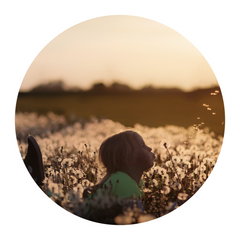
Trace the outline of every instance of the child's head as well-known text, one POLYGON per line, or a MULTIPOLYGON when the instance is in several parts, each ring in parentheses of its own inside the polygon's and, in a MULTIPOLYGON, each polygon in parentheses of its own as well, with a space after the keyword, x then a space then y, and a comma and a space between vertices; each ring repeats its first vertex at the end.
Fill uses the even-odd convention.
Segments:
MULTIPOLYGON (((126 167, 130 166, 133 162, 137 162, 139 158, 139 164, 141 164, 141 160, 146 156, 147 161, 151 163, 145 164, 146 168, 150 168, 154 162, 151 162, 155 157, 153 153, 151 153, 151 148, 147 147, 144 142, 142 138, 138 133, 134 131, 129 130, 127 131, 121 132, 110 137, 105 140, 101 145, 99 149, 99 160, 103 163, 107 170, 108 175, 117 171, 123 171, 126 167)), ((145 161, 146 163, 146 160, 142 160, 145 161)))

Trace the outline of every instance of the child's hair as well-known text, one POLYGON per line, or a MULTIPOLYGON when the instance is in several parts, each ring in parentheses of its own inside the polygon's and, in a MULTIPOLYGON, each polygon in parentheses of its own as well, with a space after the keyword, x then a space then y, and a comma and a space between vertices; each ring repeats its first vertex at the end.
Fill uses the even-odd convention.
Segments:
POLYGON ((98 157, 100 162, 106 167, 107 171, 107 172, 106 176, 102 179, 101 183, 107 180, 107 179, 111 174, 122 170, 123 166, 127 163, 128 160, 136 157, 137 155, 137 151, 139 147, 136 140, 137 132, 130 130, 126 130, 128 131, 121 132, 110 137, 105 140, 101 145, 99 149, 98 157))
POLYGON ((119 171, 123 171, 124 166, 130 158, 131 159, 137 157, 137 151, 139 148, 136 138, 138 133, 131 130, 126 130, 128 131, 121 132, 117 134, 113 135, 105 140, 101 145, 99 149, 98 156, 99 161, 105 166, 107 170, 107 174, 103 178, 97 185, 88 188, 84 190, 83 195, 84 198, 87 198, 89 194, 93 194, 98 188, 102 188, 104 184, 111 174, 119 171))

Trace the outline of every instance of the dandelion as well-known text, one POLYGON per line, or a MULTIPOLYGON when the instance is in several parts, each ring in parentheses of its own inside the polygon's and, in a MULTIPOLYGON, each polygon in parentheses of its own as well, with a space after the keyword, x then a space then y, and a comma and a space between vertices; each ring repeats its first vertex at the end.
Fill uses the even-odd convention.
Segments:
POLYGON ((70 158, 65 158, 61 163, 62 168, 67 168, 71 166, 72 164, 72 159, 70 158))
POLYGON ((54 194, 55 192, 56 188, 58 192, 59 187, 57 183, 50 182, 48 185, 48 187, 54 194))
POLYGON ((161 188, 161 193, 165 195, 169 194, 171 190, 170 187, 166 186, 163 186, 162 190, 161 188))
POLYGON ((148 192, 152 192, 152 190, 148 188, 145 188, 143 189, 144 193, 148 192))
POLYGON ((206 169, 206 165, 202 163, 201 163, 200 167, 199 167, 201 172, 204 172, 206 169))
POLYGON ((178 182, 174 182, 176 183, 172 183, 174 184, 171 186, 174 190, 178 190, 182 189, 182 185, 178 182))
POLYGON ((167 206, 165 208, 166 211, 170 211, 174 210, 177 206, 177 203, 175 202, 169 202, 167 206))
POLYGON ((170 186, 173 184, 173 180, 168 178, 165 180, 165 185, 170 186))
POLYGON ((204 172, 202 172, 199 177, 199 181, 202 182, 204 182, 206 180, 207 176, 204 172))
POLYGON ((166 169, 159 166, 156 166, 154 169, 155 172, 162 176, 166 175, 167 174, 167 170, 166 169))
POLYGON ((74 162, 77 162, 77 155, 75 154, 71 154, 70 157, 74 162))
POLYGON ((173 165, 171 161, 170 160, 166 162, 165 165, 165 166, 169 168, 173 166, 171 165, 173 165))
POLYGON ((192 146, 191 144, 190 151, 193 152, 200 150, 199 149, 199 147, 197 145, 193 144, 192 146))
POLYGON ((82 185, 85 187, 89 187, 90 185, 90 183, 88 179, 84 179, 82 182, 82 185))
POLYGON ((173 168, 176 174, 179 181, 180 183, 180 179, 176 169, 174 165, 174 163, 172 157, 172 156, 169 151, 167 145, 166 141, 163 145, 166 149, 169 155, 172 162, 173 168))
MULTIPOLYGON (((59 116, 55 115, 46 118, 44 117, 40 119, 36 114, 21 114, 21 118, 26 118, 23 122, 16 121, 17 127, 18 144, 23 158, 27 151, 27 144, 20 139, 30 131, 35 134, 41 148, 43 160, 45 178, 43 182, 43 191, 50 196, 51 192, 52 200, 67 210, 81 217, 88 219, 89 210, 92 206, 94 209, 93 215, 102 214, 99 219, 103 220, 105 213, 97 211, 101 207, 106 209, 102 211, 111 210, 117 200, 113 197, 109 198, 108 193, 116 191, 114 187, 97 191, 96 197, 88 201, 83 200, 82 196, 84 189, 92 186, 101 180, 106 174, 106 169, 99 165, 96 160, 97 150, 105 137, 112 134, 120 129, 125 130, 124 126, 109 120, 93 121, 86 123, 83 128, 81 123, 64 125, 59 116), (78 151, 78 146, 82 146, 81 151, 78 151), (58 122, 63 125, 55 125, 58 122), (89 142, 91 144, 83 144, 89 142)), ((165 127, 152 128, 141 126, 140 124, 133 126, 141 132, 143 136, 152 148, 154 153, 160 155, 160 162, 155 162, 153 167, 149 171, 145 172, 143 177, 145 183, 143 189, 145 194, 143 200, 145 213, 139 213, 136 209, 127 210, 121 215, 116 217, 116 222, 120 224, 129 224, 147 221, 152 219, 151 217, 158 217, 170 211, 175 209, 194 194, 203 184, 210 174, 217 160, 223 141, 223 136, 217 137, 208 130, 201 130, 204 124, 204 122, 201 116, 196 116, 196 124, 188 128, 179 127, 170 125, 165 127), (159 135, 162 140, 159 147, 159 135)), ((216 114, 209 105, 204 103, 202 106, 210 109, 211 116, 216 114)), ((16 118, 20 118, 20 114, 16 113, 16 118)), ((122 205, 126 210, 126 206, 122 205)), ((114 218, 110 220, 114 222, 114 218)), ((123 202, 118 201, 119 204, 123 202)))
POLYGON ((180 163, 180 157, 178 156, 172 156, 172 160, 177 164, 180 163))
POLYGON ((185 177, 185 173, 181 170, 182 171, 178 173, 178 175, 181 180, 185 177))
POLYGON ((83 184, 77 184, 73 189, 74 191, 82 194, 84 190, 84 189, 82 185, 83 184))
POLYGON ((178 199, 182 201, 186 201, 189 197, 190 196, 186 193, 179 193, 177 197, 178 199))
POLYGON ((156 218, 154 215, 150 214, 143 214, 145 215, 141 215, 138 219, 138 221, 137 219, 138 223, 141 223, 146 222, 152 220, 156 218))
POLYGON ((200 181, 194 181, 193 184, 193 190, 195 190, 195 191, 199 189, 202 185, 200 181))
POLYGON ((189 161, 185 160, 184 159, 183 164, 189 169, 190 169, 192 165, 191 164, 189 161))
POLYGON ((76 185, 74 184, 78 183, 78 181, 76 177, 72 175, 71 174, 70 179, 73 185, 76 185))
POLYGON ((152 179, 152 182, 153 186, 157 187, 158 185, 158 181, 156 179, 152 179))
POLYGON ((84 175, 82 171, 78 169, 75 171, 75 175, 78 179, 83 177, 84 175))
POLYGON ((160 147, 164 149, 170 148, 170 143, 166 140, 164 139, 160 141, 160 147))
POLYGON ((128 215, 120 215, 114 218, 114 222, 119 225, 124 225, 131 224, 133 220, 133 218, 130 214, 128 215))
POLYGON ((176 148, 177 152, 181 153, 180 154, 184 152, 185 150, 185 146, 183 145, 178 145, 176 148))

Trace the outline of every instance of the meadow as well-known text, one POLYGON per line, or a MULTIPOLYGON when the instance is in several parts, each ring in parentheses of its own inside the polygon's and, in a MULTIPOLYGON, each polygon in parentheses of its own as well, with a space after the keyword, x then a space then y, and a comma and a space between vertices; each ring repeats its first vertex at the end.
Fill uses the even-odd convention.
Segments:
POLYGON ((207 179, 216 164, 222 145, 223 137, 215 134, 207 129, 201 130, 197 130, 193 126, 186 128, 170 125, 164 127, 152 128, 136 124, 133 129, 141 133, 147 145, 152 147, 153 151, 157 156, 154 166, 143 174, 144 186, 144 197, 142 201, 146 212, 142 212, 137 206, 130 208, 128 203, 119 202, 110 196, 106 196, 91 200, 91 202, 84 200, 82 196, 84 189, 97 183, 105 175, 105 169, 97 162, 97 150, 103 140, 108 136, 119 131, 128 129, 123 125, 108 119, 99 120, 93 118, 83 126, 79 121, 72 124, 67 123, 65 117, 50 113, 45 116, 40 116, 35 113, 16 113, 16 130, 18 138, 18 143, 22 158, 24 159, 27 149, 26 137, 30 132, 35 137, 39 144, 42 152, 45 174, 43 190, 52 200, 68 211, 78 216, 92 221, 111 224, 124 224, 139 223, 147 221, 163 216, 168 213, 179 207, 194 195, 201 187, 207 179), (91 212, 87 211, 89 204, 91 204, 91 212), (119 204, 124 207, 119 211, 119 204))
POLYGON ((93 116, 99 119, 110 119, 119 122, 125 126, 132 127, 137 123, 144 126, 155 127, 169 125, 181 126, 186 128, 195 124, 197 125, 202 123, 212 131, 222 136, 224 132, 224 110, 223 101, 219 87, 205 89, 189 92, 173 91, 167 91, 143 92, 139 91, 131 92, 109 93, 93 92, 71 93, 67 92, 59 93, 19 93, 16 108, 16 112, 35 112, 46 115, 49 111, 59 115, 64 115, 68 122, 81 121, 82 124, 93 116), (215 91, 220 91, 214 96, 215 91))

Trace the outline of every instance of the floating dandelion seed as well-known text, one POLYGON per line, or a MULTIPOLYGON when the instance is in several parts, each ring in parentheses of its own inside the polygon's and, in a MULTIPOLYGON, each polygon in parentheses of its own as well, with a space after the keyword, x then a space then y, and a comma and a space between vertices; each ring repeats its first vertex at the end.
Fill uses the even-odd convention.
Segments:
POLYGON ((216 115, 215 111, 214 113, 213 111, 212 115, 216 115))
POLYGON ((209 107, 209 105, 205 104, 202 105, 205 107, 209 107))
POLYGON ((200 118, 201 117, 197 117, 198 121, 200 118))
POLYGON ((218 95, 215 93, 211 93, 211 95, 218 95))
POLYGON ((208 107, 207 110, 211 110, 212 109, 208 107))
POLYGON ((215 90, 215 93, 219 93, 219 91, 217 90, 215 90))

